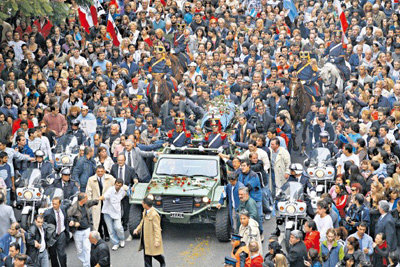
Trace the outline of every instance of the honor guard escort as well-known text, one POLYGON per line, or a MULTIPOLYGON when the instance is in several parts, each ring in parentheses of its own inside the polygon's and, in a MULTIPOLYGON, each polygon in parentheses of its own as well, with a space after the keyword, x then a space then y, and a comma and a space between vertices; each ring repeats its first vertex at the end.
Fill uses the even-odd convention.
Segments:
POLYGON ((227 139, 227 134, 221 131, 221 124, 219 119, 211 119, 210 123, 211 129, 212 127, 212 132, 208 132, 201 143, 200 150, 204 149, 202 145, 206 145, 209 148, 213 148, 218 149, 220 153, 229 146, 229 143, 227 139))
POLYGON ((173 120, 176 128, 175 130, 170 130, 168 133, 168 141, 171 146, 171 148, 178 147, 183 147, 188 145, 191 144, 191 133, 185 129, 185 125, 184 120, 180 119, 181 118, 177 118, 173 120))

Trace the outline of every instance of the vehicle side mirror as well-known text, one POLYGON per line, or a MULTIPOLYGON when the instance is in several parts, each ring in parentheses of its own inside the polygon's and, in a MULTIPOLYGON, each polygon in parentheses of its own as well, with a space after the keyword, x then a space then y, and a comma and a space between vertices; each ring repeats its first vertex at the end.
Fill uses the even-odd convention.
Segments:
POLYGON ((334 167, 337 163, 337 159, 335 158, 334 158, 332 160, 331 158, 331 163, 334 167))
POLYGON ((305 167, 309 167, 310 165, 310 161, 311 160, 308 159, 304 160, 304 165, 305 167))
POLYGON ((54 182, 54 178, 47 178, 46 180, 49 185, 53 184, 54 182))

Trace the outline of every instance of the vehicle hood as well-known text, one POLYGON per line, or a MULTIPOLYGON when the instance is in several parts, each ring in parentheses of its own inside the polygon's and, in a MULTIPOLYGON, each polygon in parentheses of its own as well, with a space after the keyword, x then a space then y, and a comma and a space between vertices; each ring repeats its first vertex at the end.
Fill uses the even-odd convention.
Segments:
POLYGON ((192 196, 208 196, 212 190, 219 182, 217 178, 199 177, 194 178, 182 177, 159 177, 157 178, 153 177, 152 181, 148 184, 147 190, 149 194, 158 195, 169 195, 192 196))

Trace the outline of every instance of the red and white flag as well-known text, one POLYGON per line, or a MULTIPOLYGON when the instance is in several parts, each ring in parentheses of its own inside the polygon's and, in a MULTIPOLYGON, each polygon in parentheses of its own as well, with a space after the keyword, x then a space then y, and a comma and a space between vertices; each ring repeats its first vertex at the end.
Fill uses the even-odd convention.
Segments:
POLYGON ((337 9, 337 13, 339 17, 343 33, 346 33, 348 26, 348 24, 344 11, 342 10, 341 3, 339 0, 335 0, 334 3, 337 9))
POLYGON ((113 41, 114 46, 120 47, 119 46, 122 40, 122 37, 110 13, 108 14, 107 25, 107 31, 110 35, 113 41))
POLYGON ((94 26, 94 25, 92 17, 90 12, 84 7, 80 6, 78 9, 80 23, 81 25, 89 35, 90 32, 89 28, 94 26))
POLYGON ((94 25, 98 25, 98 17, 102 16, 100 15, 105 15, 106 13, 104 9, 98 0, 94 0, 93 3, 94 4, 90 7, 90 11, 93 22, 94 25))

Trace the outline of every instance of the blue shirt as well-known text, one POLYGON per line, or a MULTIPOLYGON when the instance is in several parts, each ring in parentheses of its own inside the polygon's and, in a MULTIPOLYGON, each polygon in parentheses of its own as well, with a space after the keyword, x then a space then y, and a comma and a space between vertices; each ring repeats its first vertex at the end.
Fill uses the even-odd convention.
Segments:
POLYGON ((363 239, 360 239, 357 233, 357 232, 353 234, 348 237, 354 237, 359 241, 360 247, 360 251, 361 249, 362 253, 364 248, 368 248, 368 254, 366 254, 364 253, 366 260, 370 260, 370 258, 369 256, 373 254, 374 251, 373 246, 373 241, 372 237, 367 234, 364 234, 362 238, 363 239))

